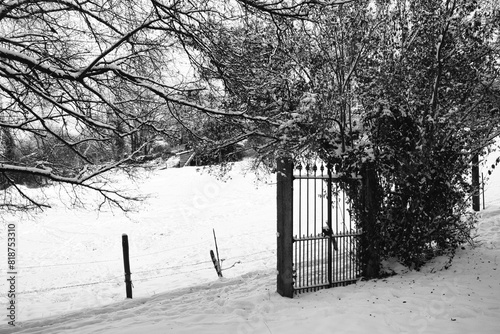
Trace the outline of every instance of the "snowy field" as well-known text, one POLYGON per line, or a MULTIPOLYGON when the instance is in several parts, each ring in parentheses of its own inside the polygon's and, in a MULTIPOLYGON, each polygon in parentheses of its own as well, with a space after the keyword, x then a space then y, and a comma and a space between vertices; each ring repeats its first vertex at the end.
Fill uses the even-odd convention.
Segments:
MULTIPOLYGON (((276 231, 275 182, 272 174, 262 183, 249 171, 249 162, 236 164, 230 174, 230 179, 223 182, 192 167, 180 169, 158 169, 144 174, 137 187, 150 197, 133 212, 126 215, 118 211, 101 213, 68 209, 54 199, 52 208, 31 218, 6 217, 0 231, 0 247, 6 250, 5 223, 16 222, 18 244, 17 323, 15 328, 8 326, 5 315, 0 325, 1 333, 292 333, 500 333, 500 170, 494 172, 486 187, 486 210, 482 211, 478 229, 480 245, 473 249, 468 246, 459 250, 451 268, 444 270, 444 259, 438 258, 418 272, 409 272, 397 267, 399 274, 386 279, 359 282, 354 285, 299 295, 293 299, 283 298, 276 293, 275 249, 276 231), (129 236, 134 300, 125 299, 121 237, 123 232, 129 236), (216 231, 220 255, 223 260, 224 278, 218 279, 209 256, 209 251, 214 248, 212 229, 216 231)), ((5 251, 0 253, 0 294, 6 305, 7 277, 6 270, 7 256, 5 251)), ((123 187, 134 187, 123 180, 123 187)))

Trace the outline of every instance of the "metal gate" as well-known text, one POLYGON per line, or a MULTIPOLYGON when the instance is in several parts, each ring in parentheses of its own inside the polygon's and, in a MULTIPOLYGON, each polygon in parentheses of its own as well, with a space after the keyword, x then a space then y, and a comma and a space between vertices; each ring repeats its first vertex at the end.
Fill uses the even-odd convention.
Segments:
POLYGON ((357 229, 355 221, 351 214, 351 202, 347 196, 346 187, 356 187, 360 180, 341 176, 332 168, 320 162, 307 163, 292 167, 281 165, 281 170, 278 179, 278 290, 282 295, 290 297, 294 294, 342 285, 346 285, 357 281, 360 276, 360 268, 357 252, 358 239, 361 233, 357 229), (280 224, 292 225, 291 228, 280 229, 280 224), (291 289, 283 288, 288 282, 292 285, 291 289), (291 200, 291 205, 282 205, 291 200), (291 278, 287 277, 291 267, 291 278))

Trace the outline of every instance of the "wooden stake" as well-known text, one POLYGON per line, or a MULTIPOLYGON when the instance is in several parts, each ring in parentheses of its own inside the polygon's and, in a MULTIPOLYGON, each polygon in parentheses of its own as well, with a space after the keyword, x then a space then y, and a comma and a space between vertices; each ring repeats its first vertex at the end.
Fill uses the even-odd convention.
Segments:
POLYGON ((216 238, 215 229, 213 229, 214 240, 215 244, 216 252, 217 257, 215 259, 215 255, 214 255, 212 250, 211 249, 211 254, 212 260, 214 263, 215 268, 219 277, 223 277, 222 272, 219 254, 218 249, 218 247, 216 238))
POLYGON ((214 267, 219 277, 223 277, 222 274, 219 262, 217 260, 213 251, 214 250, 210 250, 210 254, 212 261, 214 265, 214 267))

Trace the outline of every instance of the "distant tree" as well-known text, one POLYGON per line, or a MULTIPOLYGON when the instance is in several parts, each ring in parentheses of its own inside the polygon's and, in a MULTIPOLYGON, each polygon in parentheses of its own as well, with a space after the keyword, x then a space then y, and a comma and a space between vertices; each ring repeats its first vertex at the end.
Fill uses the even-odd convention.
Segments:
POLYGON ((186 17, 211 10, 202 3, 198 6, 187 1, 162 4, 157 1, 43 1, 3 1, 0 7, 0 96, 2 103, 0 126, 4 135, 3 160, 0 165, 4 192, 19 192, 23 200, 17 204, 13 198, 2 204, 3 208, 24 210, 33 207, 43 207, 48 204, 36 200, 27 189, 17 187, 17 179, 12 175, 32 175, 52 182, 88 188, 100 192, 105 202, 122 206, 123 202, 135 198, 95 180, 109 171, 134 161, 158 136, 175 137, 178 129, 171 121, 182 122, 170 111, 175 104, 193 108, 184 98, 194 84, 172 70, 182 53, 183 40, 189 40, 193 36, 186 36, 177 25, 180 16, 186 17), (23 146, 44 149, 14 157, 11 153, 11 137, 25 142, 29 140, 38 144, 23 146), (66 155, 51 154, 56 149, 66 155))
POLYGON ((105 200, 116 204, 129 198, 111 189, 91 181, 98 176, 131 160, 132 152, 124 152, 124 140, 147 125, 149 120, 140 118, 130 111, 141 95, 141 89, 131 89, 134 93, 120 99, 114 98, 117 87, 136 86, 136 81, 144 76, 151 80, 160 72, 152 66, 139 68, 135 63, 137 58, 152 56, 164 49, 158 38, 163 36, 147 36, 140 31, 150 27, 160 19, 148 19, 151 10, 143 10, 139 4, 126 1, 105 2, 67 1, 7 1, 0 4, 0 93, 3 107, 0 126, 12 132, 15 137, 36 141, 47 149, 63 148, 72 155, 46 155, 42 152, 15 159, 6 159, 0 166, 0 173, 12 187, 4 191, 18 191, 27 202, 17 203, 3 203, 10 209, 17 208, 21 210, 31 207, 44 207, 47 203, 39 203, 25 190, 16 186, 14 175, 25 174, 44 178, 56 182, 86 187, 100 192, 105 200), (111 152, 117 151, 114 160, 111 152), (85 166, 94 164, 94 169, 85 166))

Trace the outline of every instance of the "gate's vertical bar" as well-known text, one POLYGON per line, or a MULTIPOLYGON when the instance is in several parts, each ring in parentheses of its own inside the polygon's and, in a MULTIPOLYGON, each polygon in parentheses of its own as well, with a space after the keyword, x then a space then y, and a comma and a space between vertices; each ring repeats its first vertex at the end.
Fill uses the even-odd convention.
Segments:
POLYGON ((297 283, 298 285, 297 266, 298 262, 297 255, 297 245, 298 247, 297 237, 298 236, 294 235, 293 248, 294 246, 293 258, 294 256, 293 263, 293 272, 292 277, 294 281, 294 288, 296 288, 297 283))
POLYGON ((343 238, 343 266, 342 270, 343 276, 343 280, 349 279, 348 278, 348 270, 347 272, 348 266, 348 235, 346 222, 345 201, 345 194, 343 186, 340 182, 339 186, 341 190, 341 194, 342 216, 342 229, 344 237, 343 238))
MULTIPOLYGON (((340 218, 339 225, 339 230, 342 236, 338 241, 339 254, 341 258, 340 259, 339 280, 342 281, 345 279, 345 239, 344 216, 341 190, 341 186, 337 183, 337 202, 339 213, 340 218), (340 251, 341 248, 341 253, 340 251)), ((345 284, 340 284, 343 285, 345 284)))
POLYGON ((324 276, 325 278, 324 271, 324 238, 321 238, 320 241, 320 251, 321 255, 320 259, 320 264, 319 266, 321 275, 320 278, 320 283, 322 284, 326 283, 325 282, 324 276))
MULTIPOLYGON (((351 280, 352 280, 352 258, 351 253, 352 239, 351 222, 351 218, 349 215, 349 225, 346 224, 347 235, 349 235, 347 241, 347 261, 349 261, 348 266, 347 278, 351 280)), ((345 183, 344 185, 344 190, 345 188, 345 183)), ((346 215, 346 219, 347 221, 347 217, 346 215)))
POLYGON ((307 282, 306 280, 307 278, 305 264, 306 266, 306 260, 305 245, 307 241, 304 241, 305 237, 303 234, 302 238, 303 240, 301 241, 302 247, 302 278, 303 276, 302 282, 302 286, 306 286, 307 282))
MULTIPOLYGON (((317 226, 316 228, 317 220, 317 168, 316 161, 313 166, 314 184, 314 225, 313 236, 317 237, 317 226)), ((316 238, 313 242, 313 264, 314 278, 313 283, 317 285, 317 272, 318 274, 317 265, 317 240, 316 238)))
MULTIPOLYGON (((345 190, 342 191, 343 213, 343 220, 345 239, 345 262, 344 267, 345 277, 347 280, 350 279, 349 271, 350 266, 349 261, 349 243, 350 239, 349 235, 349 231, 347 227, 346 205, 346 197, 345 190)), ((343 184, 341 189, 345 189, 345 185, 343 184)))
MULTIPOLYGON (((344 280, 348 279, 347 272, 348 265, 347 263, 348 257, 347 259, 348 251, 348 239, 346 226, 345 205, 345 194, 343 190, 342 191, 341 197, 342 211, 342 229, 344 237, 343 238, 343 267, 342 271, 343 279, 344 280)), ((341 188, 342 190, 342 185, 341 188)))
MULTIPOLYGON (((324 194, 325 196, 324 187, 324 183, 325 183, 323 178, 324 176, 324 165, 322 162, 320 167, 321 179, 321 192, 322 196, 321 201, 321 223, 320 230, 322 230, 325 221, 324 216, 324 194)), ((323 284, 325 283, 324 266, 325 257, 324 250, 324 238, 322 238, 320 244, 320 251, 321 255, 320 259, 321 263, 321 283, 323 284)))
POLYGON ((313 285, 311 283, 312 279, 311 262, 311 241, 308 234, 307 246, 307 250, 306 250, 308 255, 307 258, 307 272, 308 270, 307 277, 308 277, 307 281, 307 285, 309 286, 313 285))
MULTIPOLYGON (((359 230, 357 221, 355 221, 354 224, 354 230, 356 234, 354 238, 353 238, 355 266, 355 277, 357 278, 359 277, 360 269, 360 263, 358 255, 358 249, 359 251, 358 244, 359 238, 358 234, 359 230)), ((353 193, 355 193, 356 194, 359 190, 359 182, 353 182, 353 187, 356 187, 353 193)), ((351 204, 351 213, 352 211, 352 205, 354 204, 351 204)))
MULTIPOLYGON (((352 209, 351 202, 347 196, 348 205, 348 209, 347 209, 349 216, 349 232, 350 236, 349 240, 350 250, 349 248, 350 269, 350 278, 354 280, 355 279, 354 270, 354 265, 353 258, 354 250, 353 246, 354 246, 353 242, 354 238, 354 232, 352 228, 352 219, 351 215, 352 209)), ((345 185, 345 189, 349 189, 350 185, 350 183, 346 183, 345 185)))
MULTIPOLYGON (((332 185, 333 180, 332 179, 332 168, 331 164, 328 164, 327 167, 328 178, 327 191, 327 205, 328 211, 327 224, 331 232, 332 228, 332 185)), ((332 242, 331 236, 328 245, 328 281, 330 288, 332 285, 332 276, 333 272, 332 263, 333 259, 332 258, 332 242)))
MULTIPOLYGON (((353 245, 354 235, 353 237, 354 232, 352 228, 352 216, 351 218, 352 207, 351 203, 349 200, 348 206, 349 206, 348 210, 349 214, 349 234, 351 235, 349 239, 350 245, 349 253, 350 263, 350 277, 351 279, 355 279, 354 268, 355 268, 354 257, 354 247, 353 249, 354 243, 353 245)), ((351 184, 345 184, 345 188, 347 189, 350 185, 351 184)))
MULTIPOLYGON (((299 207, 298 210, 298 240, 302 240, 302 165, 300 162, 297 167, 299 175, 298 184, 299 189, 298 192, 299 207)), ((303 272, 302 267, 303 269, 302 254, 302 241, 299 241, 298 244, 298 268, 297 272, 298 276, 298 286, 303 286, 303 272)))
MULTIPOLYGON (((341 241, 342 239, 337 237, 335 240, 337 246, 337 250, 335 253, 335 281, 339 281, 339 277, 341 268, 341 255, 340 257, 341 249, 338 247, 341 246, 341 241)), ((338 183, 335 183, 335 209, 336 235, 340 235, 338 223, 339 219, 339 214, 338 210, 339 206, 338 195, 338 183)))
POLYGON ((327 279, 327 273, 324 271, 327 271, 327 266, 325 266, 325 262, 327 259, 328 258, 326 252, 325 242, 325 238, 323 237, 321 240, 321 244, 322 262, 321 264, 322 268, 322 284, 326 284, 328 282, 327 279))
POLYGON ((293 164, 291 158, 285 157, 277 160, 277 268, 278 272, 277 279, 277 290, 280 295, 292 298, 294 289, 293 286, 293 164))
MULTIPOLYGON (((311 213, 309 205, 309 198, 311 194, 311 190, 309 185, 311 181, 311 166, 307 162, 306 169, 306 238, 309 238, 309 231, 310 219, 311 213)), ((311 276, 309 272, 309 240, 306 239, 304 254, 304 258, 306 275, 305 280, 306 278, 305 285, 309 287, 309 281, 311 276)))

